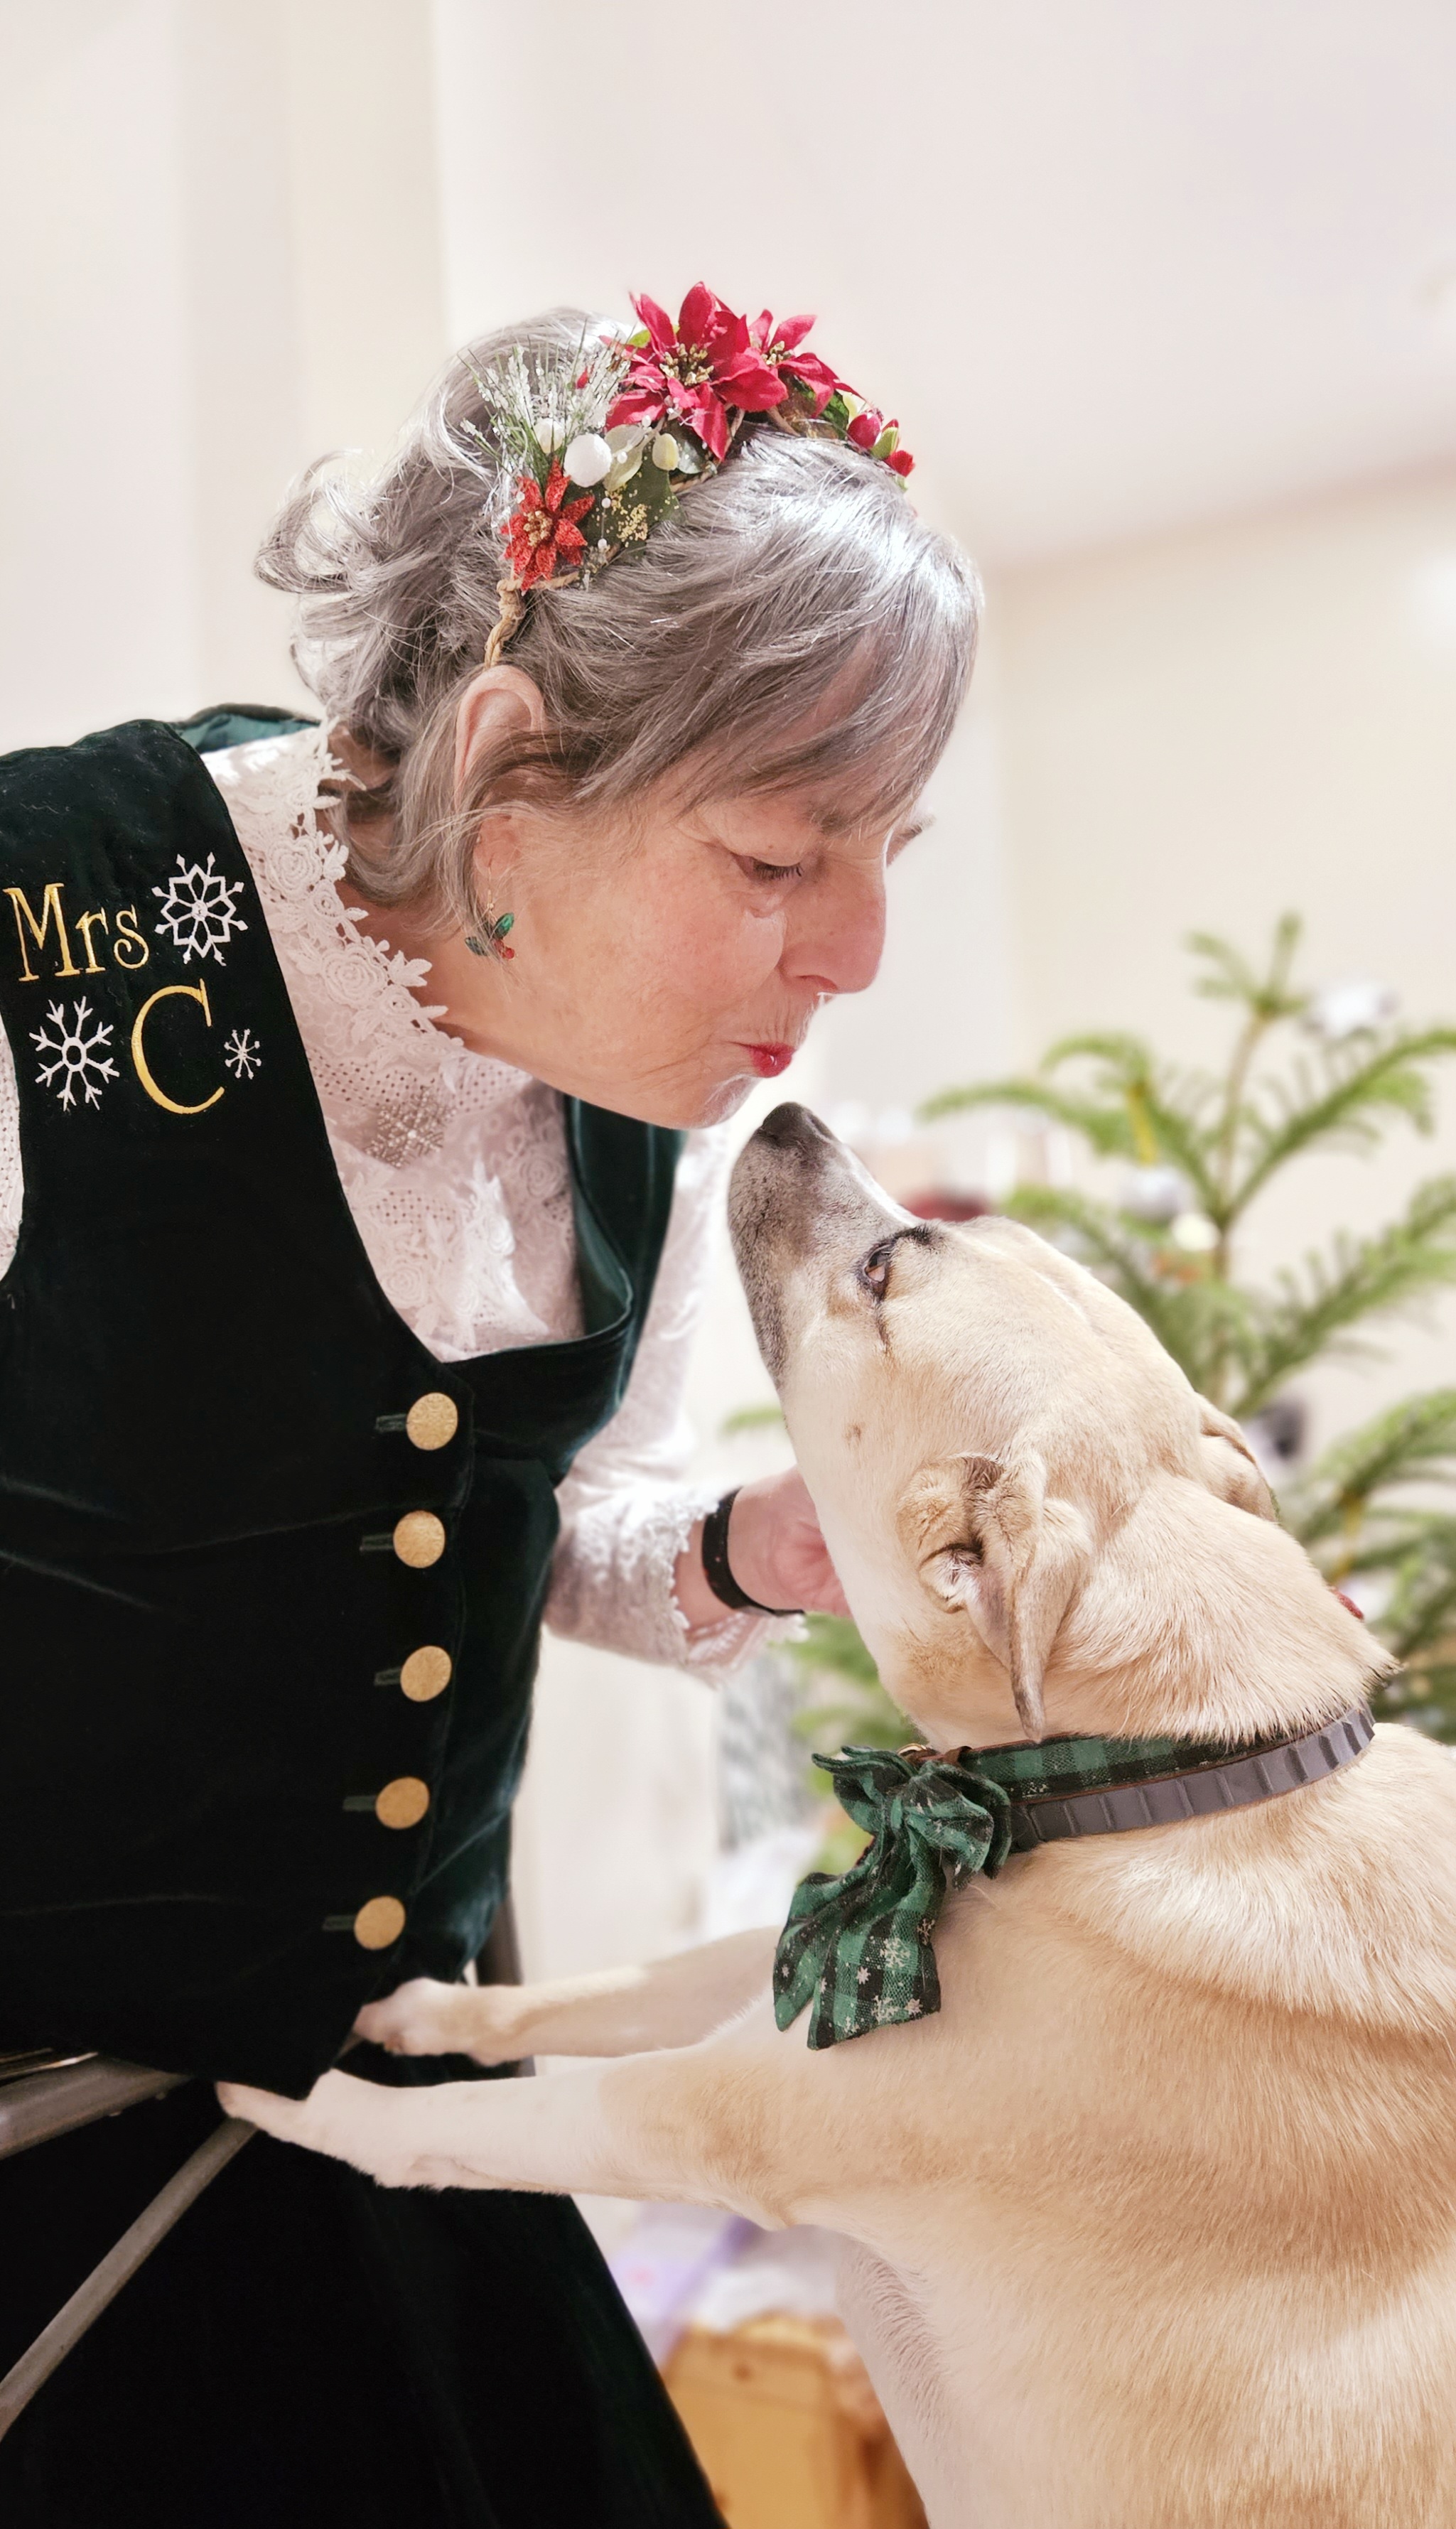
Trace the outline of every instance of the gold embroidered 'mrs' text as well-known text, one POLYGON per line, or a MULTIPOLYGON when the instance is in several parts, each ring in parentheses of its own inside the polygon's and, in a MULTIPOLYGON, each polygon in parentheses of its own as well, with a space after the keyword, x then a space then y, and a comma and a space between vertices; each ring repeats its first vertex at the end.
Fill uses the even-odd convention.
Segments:
MULTIPOLYGON (((51 882, 43 888, 38 916, 23 888, 11 886, 4 889, 12 904, 21 958, 21 980, 31 983, 104 972, 104 963, 91 935, 97 924, 104 933, 110 930, 110 917, 102 910, 90 910, 72 916, 72 930, 68 930, 63 882, 51 882), (44 978, 31 963, 32 949, 37 959, 45 957, 49 941, 49 953, 59 959, 44 978), (86 961, 84 970, 76 963, 72 944, 73 931, 78 936, 86 961)), ((114 963, 135 970, 149 961, 150 946, 137 928, 135 905, 118 909, 111 947, 114 963)))

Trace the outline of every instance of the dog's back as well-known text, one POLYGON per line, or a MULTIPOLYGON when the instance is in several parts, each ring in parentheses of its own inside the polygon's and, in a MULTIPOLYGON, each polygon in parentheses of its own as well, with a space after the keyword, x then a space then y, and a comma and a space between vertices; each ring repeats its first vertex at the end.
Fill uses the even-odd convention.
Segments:
POLYGON ((938 1945, 946 2003, 941 2020, 895 2033, 893 2155, 918 2233, 895 2242, 894 2273, 867 2258, 848 2282, 856 2319, 938 2523, 1090 2529, 1451 2529, 1456 2501, 1456 1759, 1409 1732, 1385 1728, 1348 1775, 1236 1817, 1052 1848, 1025 1858, 947 1911, 938 1945))

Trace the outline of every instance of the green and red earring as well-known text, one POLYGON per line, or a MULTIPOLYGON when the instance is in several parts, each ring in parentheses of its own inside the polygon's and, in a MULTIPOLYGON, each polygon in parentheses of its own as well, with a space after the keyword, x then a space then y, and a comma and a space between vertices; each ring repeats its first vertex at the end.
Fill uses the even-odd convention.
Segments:
POLYGON ((477 917, 480 927, 480 933, 465 932, 465 944, 472 953, 481 957, 493 957, 502 962, 511 961, 514 955, 514 949, 506 942, 513 926, 515 916, 509 910, 497 916, 494 907, 493 890, 488 890, 484 911, 477 905, 477 917))

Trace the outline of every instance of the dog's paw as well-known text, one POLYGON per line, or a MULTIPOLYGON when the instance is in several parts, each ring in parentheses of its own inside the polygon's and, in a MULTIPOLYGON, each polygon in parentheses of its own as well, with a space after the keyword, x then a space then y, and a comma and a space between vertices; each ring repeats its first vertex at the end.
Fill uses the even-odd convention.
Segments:
POLYGON ((425 1977, 407 1982, 383 2000, 363 2007, 354 2024, 357 2034, 393 2053, 413 2056, 460 2053, 486 2064, 512 2061, 520 2051, 514 2027, 518 2007, 516 1989, 445 1984, 425 1977))
POLYGON ((346 2161, 389 2183, 404 2182, 409 2155, 400 2152, 400 2094, 334 2070, 324 2074, 304 2100, 297 2101, 243 2085, 224 2082, 217 2085, 217 2095, 225 2112, 279 2139, 346 2161))
POLYGON ((467 2050, 467 2041, 458 2006, 474 1998, 471 1988, 421 1977, 408 1981, 387 1997, 363 2007, 353 2024, 356 2034, 394 2054, 416 2056, 467 2050))

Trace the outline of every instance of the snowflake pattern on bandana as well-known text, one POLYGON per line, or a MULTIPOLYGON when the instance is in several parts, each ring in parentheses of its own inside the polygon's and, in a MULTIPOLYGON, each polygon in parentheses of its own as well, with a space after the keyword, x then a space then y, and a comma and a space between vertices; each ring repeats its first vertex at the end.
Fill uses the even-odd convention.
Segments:
POLYGON ((920 1764, 889 1751, 852 1749, 814 1761, 833 1776, 836 1793, 846 1813, 873 1838, 858 1863, 837 1878, 814 1872, 797 1886, 778 1951, 773 1980, 777 2024, 783 2029, 810 2004, 808 2042, 812 2050, 937 2012, 941 2004, 932 1934, 947 1886, 980 1871, 993 1876, 1010 1851, 1009 1799, 1001 1786, 950 1758, 920 1764))
POLYGON ((243 892, 243 882, 228 882, 215 866, 215 855, 209 852, 206 863, 188 864, 185 854, 178 854, 177 867, 166 888, 155 887, 152 891, 162 902, 161 918, 155 926, 156 935, 169 934, 188 964, 195 954, 199 961, 215 957, 220 966, 225 964, 224 949, 235 931, 243 932, 248 926, 234 909, 234 899, 243 892))
POLYGON ((113 1037, 112 1023, 94 1022, 88 999, 81 997, 74 1003, 72 1016, 68 1021, 64 1002, 58 1000, 48 1006, 46 1027, 32 1033, 32 1043, 40 1053, 51 1058, 38 1066, 36 1077, 38 1084, 53 1088, 63 1107, 74 1111, 79 1088, 89 1105, 98 1105, 104 1086, 118 1076, 115 1061, 100 1050, 113 1037))

